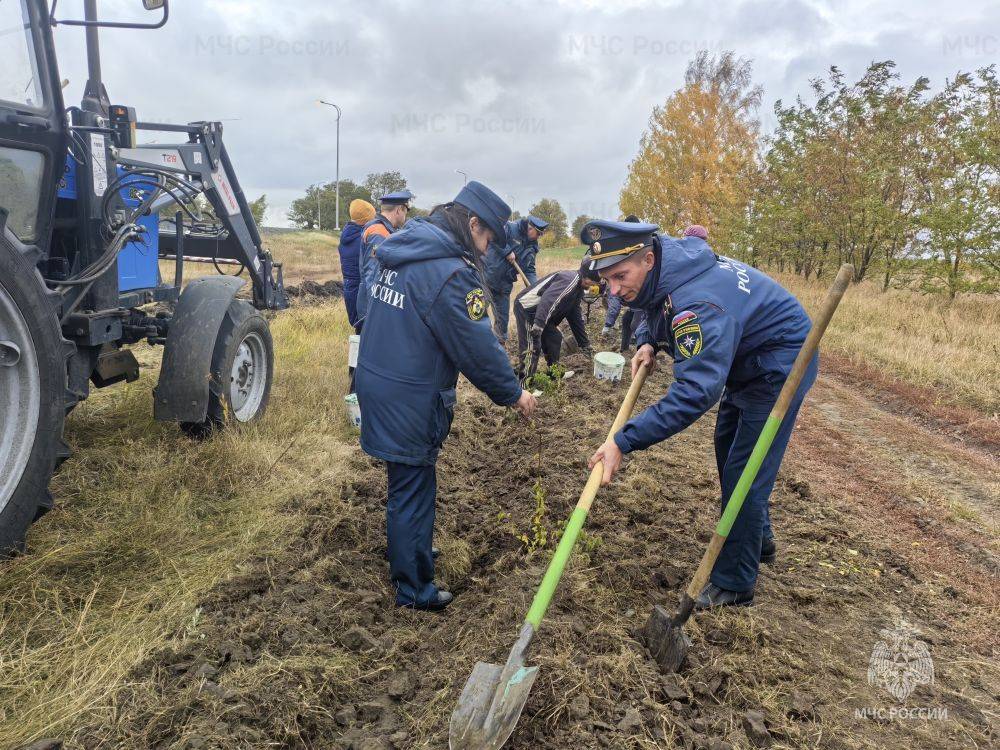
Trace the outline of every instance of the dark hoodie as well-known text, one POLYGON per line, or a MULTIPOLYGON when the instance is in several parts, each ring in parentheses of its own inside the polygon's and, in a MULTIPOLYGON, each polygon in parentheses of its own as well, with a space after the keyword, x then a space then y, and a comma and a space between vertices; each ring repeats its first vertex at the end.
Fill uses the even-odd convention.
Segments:
POLYGON ((810 328, 811 322, 797 299, 763 272, 728 258, 716 255, 705 241, 694 236, 678 240, 661 236, 656 249, 658 261, 636 298, 626 305, 646 312, 646 320, 636 333, 637 345, 649 344, 674 356, 674 381, 664 398, 628 422, 615 436, 616 445, 624 452, 646 448, 683 430, 713 406, 727 388, 739 408, 769 410, 810 328))
POLYGON ((362 225, 350 220, 345 226, 341 235, 339 247, 339 255, 344 284, 344 298, 347 309, 350 325, 355 326, 358 318, 357 307, 357 298, 360 281, 359 256, 361 244, 362 225))
POLYGON ((409 221, 404 228, 385 239, 374 252, 379 265, 370 292, 358 359, 356 389, 362 415, 361 446, 368 454, 384 460, 413 465, 432 465, 450 429, 456 397, 455 389, 459 372, 499 405, 513 405, 522 392, 507 357, 491 329, 482 282, 467 253, 449 231, 432 218, 420 217, 409 221))

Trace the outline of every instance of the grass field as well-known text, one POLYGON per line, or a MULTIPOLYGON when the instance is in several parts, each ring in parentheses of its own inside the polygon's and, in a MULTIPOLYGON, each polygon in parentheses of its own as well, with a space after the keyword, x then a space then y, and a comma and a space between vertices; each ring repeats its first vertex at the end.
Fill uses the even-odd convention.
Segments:
MULTIPOLYGON (((276 380, 267 417, 260 425, 195 444, 172 427, 152 421, 150 392, 157 376, 159 351, 138 347, 142 377, 136 382, 96 392, 70 416, 66 435, 75 453, 52 483, 58 506, 30 532, 28 554, 4 564, 0 577, 0 747, 11 748, 46 736, 69 737, 82 726, 117 727, 125 699, 158 707, 157 685, 134 669, 166 646, 195 642, 203 636, 203 600, 220 582, 245 576, 269 576, 268 561, 281 558, 306 525, 314 522, 315 511, 292 511, 312 499, 337 500, 335 488, 358 479, 356 438, 344 419, 341 398, 346 389, 346 340, 349 330, 341 301, 296 307, 272 317, 276 351, 276 380)), ((1000 340, 1000 303, 995 299, 960 299, 950 306, 910 293, 880 294, 864 285, 851 289, 828 334, 828 348, 983 409, 983 418, 996 420, 1000 382, 996 341, 1000 340)), ((277 259, 286 261, 290 278, 340 276, 334 240, 315 233, 285 233, 267 239, 277 259)), ((387 665, 312 661, 310 655, 260 666, 271 679, 308 674, 321 685, 325 669, 350 669, 355 680, 388 670, 387 665)), ((572 267, 583 250, 571 247, 541 256, 540 272, 572 267)), ((787 277, 781 279, 814 311, 825 286, 787 277)), ((802 499, 800 512, 814 513, 830 534, 854 515, 824 516, 833 511, 802 499)), ((763 618, 736 625, 744 644, 771 628, 763 618)), ((596 565, 573 579, 582 598, 603 574, 596 565)), ((562 618, 561 645, 565 659, 573 650, 572 621, 562 618)), ((352 572, 354 550, 326 550, 352 572)), ((373 520, 353 505, 347 528, 373 520)), ((567 701, 559 700, 549 720, 566 719, 567 701)), ((924 476, 921 494, 933 500, 938 489, 924 476)), ((969 622, 988 619, 991 610, 979 605, 969 622)), ((287 689, 299 696, 315 686, 304 681, 287 689)), ((700 461, 702 448, 695 445, 682 461, 700 461)), ((977 515, 947 521, 983 525, 977 515)), ((528 586, 537 578, 530 567, 521 577, 528 586)), ((633 476, 627 485, 643 490, 642 476, 633 476)), ((478 423, 463 423, 464 441, 478 423)), ((903 594, 920 599, 929 586, 903 594)), ((923 555, 922 542, 913 542, 912 555, 923 555)), ((448 702, 451 686, 441 688, 439 699, 448 702)), ((156 747, 182 747, 168 738, 156 747)), ((413 626, 415 643, 427 636, 413 626)), ((336 505, 322 510, 336 519, 336 505)), ((928 558, 932 570, 944 558, 928 558)), ((892 507, 894 517, 909 512, 892 507)), ((714 491, 702 481, 703 494, 714 491)))

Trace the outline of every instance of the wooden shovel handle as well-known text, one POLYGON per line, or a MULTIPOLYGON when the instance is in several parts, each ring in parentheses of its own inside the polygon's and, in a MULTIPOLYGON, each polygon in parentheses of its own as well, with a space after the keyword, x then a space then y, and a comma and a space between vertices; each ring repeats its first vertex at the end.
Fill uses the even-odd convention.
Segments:
POLYGON ((514 267, 521 281, 525 288, 529 287, 530 285, 529 281, 517 262, 516 259, 510 259, 509 261, 514 267))

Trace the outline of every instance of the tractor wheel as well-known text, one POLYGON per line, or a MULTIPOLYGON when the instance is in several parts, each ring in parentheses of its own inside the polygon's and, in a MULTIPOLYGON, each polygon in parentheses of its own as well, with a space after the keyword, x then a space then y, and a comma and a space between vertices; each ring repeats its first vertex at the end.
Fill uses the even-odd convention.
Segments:
POLYGON ((25 535, 30 524, 51 506, 48 485, 58 458, 66 455, 62 441, 66 394, 66 348, 50 295, 34 265, 27 258, 23 250, 0 230, 0 558, 23 549, 25 535))
POLYGON ((266 409, 272 384, 274 361, 273 344, 267 320, 245 300, 235 299, 230 305, 220 328, 213 353, 207 419, 197 423, 181 423, 181 430, 193 437, 202 438, 223 427, 249 423, 259 419, 266 409))

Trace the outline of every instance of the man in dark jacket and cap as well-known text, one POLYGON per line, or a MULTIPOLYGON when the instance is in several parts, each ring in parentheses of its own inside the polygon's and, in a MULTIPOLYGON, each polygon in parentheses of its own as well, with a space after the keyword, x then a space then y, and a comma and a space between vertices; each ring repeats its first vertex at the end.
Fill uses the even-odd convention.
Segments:
POLYGON ((535 258, 539 251, 538 240, 549 224, 540 218, 529 215, 521 219, 507 223, 504 236, 496 241, 485 258, 485 277, 495 309, 495 329, 501 342, 505 342, 507 338, 510 304, 510 297, 517 274, 514 264, 515 260, 524 273, 530 286, 537 280, 535 258))
POLYGON ((364 225, 359 258, 362 292, 358 299, 358 317, 363 319, 367 312, 369 291, 374 280, 373 276, 376 265, 374 258, 376 248, 391 234, 398 230, 405 224, 410 202, 415 197, 410 190, 402 190, 383 195, 379 200, 379 212, 364 225))
MULTIPOLYGON (((603 461, 605 485, 620 468, 623 454, 649 447, 685 429, 720 400, 715 433, 715 451, 721 483, 723 508, 733 491, 797 355, 812 325, 798 299, 762 272, 733 259, 716 255, 702 238, 691 235, 677 240, 657 234, 657 225, 592 220, 581 231, 581 240, 590 246, 589 261, 627 306, 645 311, 646 319, 637 331, 638 350, 632 361, 633 378, 641 363, 654 369, 656 352, 665 350, 674 360, 674 381, 662 399, 630 420, 590 458, 591 466, 603 461)), ((696 608, 751 604, 760 562, 774 559, 775 548, 767 503, 799 408, 818 371, 818 357, 812 361, 752 485, 705 588, 696 599, 696 608)))
POLYGON ((388 481, 387 518, 388 556, 397 605, 436 611, 448 606, 454 596, 435 585, 432 545, 436 490, 436 461, 442 444, 449 433, 456 401, 456 385, 459 372, 496 404, 515 408, 523 417, 530 417, 536 400, 521 387, 489 324, 486 299, 477 265, 494 237, 501 236, 511 211, 501 198, 479 182, 469 181, 451 203, 436 207, 430 216, 412 219, 403 229, 386 238, 375 251, 376 266, 360 348, 356 382, 361 415, 361 449, 386 462, 388 481))
POLYGON ((547 364, 551 366, 559 362, 563 338, 558 326, 566 320, 580 349, 588 355, 592 353, 580 304, 586 287, 600 281, 598 273, 582 267, 578 270, 557 271, 542 278, 517 295, 514 306, 518 337, 518 364, 517 369, 519 377, 532 376, 536 372, 540 353, 544 353, 547 364), (529 340, 531 344, 530 362, 526 363, 529 340))

